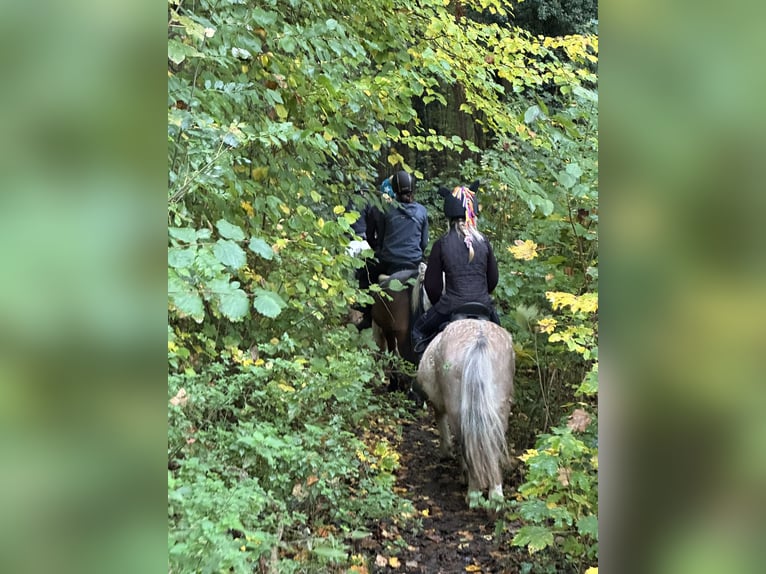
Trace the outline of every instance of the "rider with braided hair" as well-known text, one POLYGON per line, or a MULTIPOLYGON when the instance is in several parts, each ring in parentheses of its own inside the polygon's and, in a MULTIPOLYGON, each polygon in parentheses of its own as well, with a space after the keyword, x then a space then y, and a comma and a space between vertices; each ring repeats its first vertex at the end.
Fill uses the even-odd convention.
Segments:
POLYGON ((491 295, 498 283, 498 271, 497 262, 491 245, 485 236, 478 231, 476 224, 477 201, 475 195, 479 185, 478 179, 469 187, 458 186, 451 191, 443 187, 438 192, 444 199, 444 213, 449 221, 448 232, 437 240, 432 247, 425 276, 425 289, 434 306, 417 319, 412 329, 412 337, 415 351, 420 354, 443 325, 449 321, 452 313, 462 305, 472 302, 482 303, 490 309, 490 319, 500 325, 491 295))

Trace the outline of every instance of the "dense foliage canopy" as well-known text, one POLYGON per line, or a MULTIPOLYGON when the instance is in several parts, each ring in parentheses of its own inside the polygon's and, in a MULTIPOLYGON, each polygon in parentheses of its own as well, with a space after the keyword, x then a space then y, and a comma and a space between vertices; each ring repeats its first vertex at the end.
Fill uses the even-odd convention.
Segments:
POLYGON ((597 35, 536 36, 514 25, 512 4, 498 0, 361 0, 349 2, 283 0, 168 0, 168 168, 169 546, 171 571, 217 571, 268 563, 282 571, 324 571, 329 563, 340 569, 365 562, 346 544, 379 516, 408 515, 407 502, 391 489, 398 454, 371 431, 391 406, 371 392, 384 375, 370 337, 345 323, 349 305, 370 299, 351 279, 360 263, 345 252, 358 214, 349 203, 360 186, 374 188, 395 169, 408 169, 418 177, 417 200, 428 207, 435 241, 444 223, 435 189, 480 178, 480 226, 493 243, 502 275, 495 295, 504 326, 514 335, 518 359, 516 411, 508 437, 528 467, 525 483, 504 507, 504 525, 520 518, 526 527, 504 533, 546 567, 581 571, 597 561, 596 443, 598 226, 597 35))

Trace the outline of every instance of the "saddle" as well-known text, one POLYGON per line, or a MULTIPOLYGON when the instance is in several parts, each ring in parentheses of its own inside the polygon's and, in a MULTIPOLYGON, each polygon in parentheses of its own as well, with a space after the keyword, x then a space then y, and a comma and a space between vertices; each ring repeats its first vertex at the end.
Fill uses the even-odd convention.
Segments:
POLYGON ((462 305, 453 311, 450 315, 449 320, 443 323, 430 335, 415 345, 414 349, 416 353, 422 353, 428 345, 439 333, 445 329, 448 324, 454 321, 465 319, 491 320, 491 309, 487 306, 478 302, 470 302, 462 305))
MULTIPOLYGON (((470 302, 464 304, 453 311, 448 322, 464 319, 490 320, 491 316, 491 309, 487 306, 478 302, 470 302)), ((439 332, 448 324, 446 323, 439 328, 439 332)))
POLYGON ((381 274, 378 277, 378 282, 382 288, 386 288, 392 280, 396 279, 403 283, 414 277, 418 276, 420 270, 416 269, 404 269, 389 275, 381 274))

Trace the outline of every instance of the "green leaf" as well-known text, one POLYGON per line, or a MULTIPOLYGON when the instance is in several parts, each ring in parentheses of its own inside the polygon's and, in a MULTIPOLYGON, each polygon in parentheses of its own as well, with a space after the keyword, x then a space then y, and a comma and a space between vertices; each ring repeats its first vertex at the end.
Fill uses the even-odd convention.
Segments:
POLYGON ((532 526, 523 526, 517 533, 512 540, 512 544, 516 546, 527 546, 531 554, 544 549, 549 546, 553 545, 553 534, 547 527, 534 525, 532 526))
POLYGON ((287 53, 291 53, 295 51, 296 45, 295 39, 291 36, 284 36, 278 40, 278 44, 281 49, 287 53))
POLYGON ((246 261, 246 255, 243 249, 231 240, 225 240, 219 239, 213 247, 213 252, 217 260, 229 267, 236 270, 245 265, 246 261))
POLYGON ((197 233, 195 229, 191 228, 185 228, 169 227, 168 230, 170 235, 175 238, 181 241, 188 243, 194 243, 197 238, 197 233))
POLYGON ((403 284, 397 279, 393 279, 389 281, 387 288, 391 290, 392 291, 401 291, 407 288, 407 286, 403 284))
POLYGON ((236 289, 229 292, 221 293, 217 295, 218 303, 218 307, 220 311, 224 316, 233 321, 239 321, 248 314, 249 306, 249 301, 247 295, 243 289, 236 289))
POLYGON ((534 122, 537 118, 543 115, 541 110, 538 105, 534 105, 529 107, 526 111, 524 115, 524 122, 527 124, 534 122))
POLYGON ((265 259, 269 260, 273 259, 274 254, 273 250, 269 244, 264 240, 260 238, 256 237, 252 237, 247 247, 253 252, 265 259))
POLYGON ((348 554, 346 550, 335 548, 328 546, 317 546, 313 548, 313 552, 318 555, 332 560, 342 560, 346 558, 348 554))
POLYGON ((277 18, 277 14, 273 12, 266 11, 259 7, 254 7, 251 12, 251 15, 255 23, 265 28, 275 23, 277 18))
POLYGON ((168 250, 168 265, 174 268, 187 268, 191 267, 194 261, 196 253, 196 249, 194 247, 182 248, 173 247, 168 250))
POLYGON ((253 307, 261 314, 270 318, 274 318, 279 315, 286 304, 278 294, 269 290, 257 289, 254 292, 255 297, 253 303, 253 307))
POLYGON ((241 228, 228 222, 224 219, 221 219, 216 222, 216 226, 221 236, 227 239, 231 239, 237 241, 241 241, 245 239, 245 235, 241 228))
POLYGON ((202 298, 196 289, 178 276, 174 271, 169 270, 168 285, 168 294, 180 317, 191 316, 196 322, 201 323, 204 318, 204 308, 202 298))
POLYGON ((589 515, 580 518, 577 522, 577 529, 580 534, 592 537, 594 539, 598 539, 598 517, 593 515, 589 515))
POLYGON ((168 58, 177 65, 184 61, 187 56, 194 57, 204 56, 203 54, 191 46, 182 43, 174 39, 168 39, 168 58))
POLYGON ((585 377, 583 381, 576 391, 577 396, 583 394, 589 396, 595 395, 598 391, 598 362, 595 362, 589 372, 585 377))
POLYGON ((575 177, 571 174, 566 171, 560 171, 557 176, 557 179, 564 188, 569 189, 573 187, 577 181, 575 177))
POLYGON ((574 178, 579 179, 583 173, 582 169, 580 167, 577 163, 569 163, 566 168, 565 171, 574 177, 574 178))

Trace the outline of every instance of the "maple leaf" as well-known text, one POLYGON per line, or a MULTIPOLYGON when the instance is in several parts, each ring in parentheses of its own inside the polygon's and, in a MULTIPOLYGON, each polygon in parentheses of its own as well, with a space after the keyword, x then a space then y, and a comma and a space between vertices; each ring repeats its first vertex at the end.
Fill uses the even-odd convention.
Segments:
POLYGON ((514 241, 516 247, 508 247, 508 249, 513 255, 517 259, 529 261, 537 257, 538 256, 536 243, 530 240, 518 240, 514 241))
POLYGON ((567 424, 568 428, 574 432, 583 432, 587 428, 591 421, 591 419, 587 412, 581 409, 576 409, 569 418, 567 424))
POLYGON ((553 333, 554 330, 557 324, 557 322, 554 318, 550 317, 546 317, 537 321, 538 328, 541 333, 553 333))

